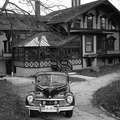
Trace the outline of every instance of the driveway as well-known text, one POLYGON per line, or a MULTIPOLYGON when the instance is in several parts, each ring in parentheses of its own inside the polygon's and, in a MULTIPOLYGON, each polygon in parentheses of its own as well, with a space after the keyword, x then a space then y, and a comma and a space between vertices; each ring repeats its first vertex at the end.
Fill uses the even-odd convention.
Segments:
MULTIPOLYGON (((70 76, 84 78, 88 81, 80 82, 76 82, 71 84, 71 89, 75 96, 76 100, 76 104, 74 110, 73 117, 68 119, 71 120, 116 120, 112 116, 108 114, 104 111, 100 109, 93 107, 91 103, 92 96, 94 92, 95 91, 100 88, 105 86, 113 81, 114 81, 120 78, 120 71, 117 72, 112 74, 111 74, 103 76, 98 78, 94 78, 83 76, 71 74, 70 76)), ((26 78, 13 77, 9 77, 6 79, 10 81, 17 86, 17 90, 16 91, 19 95, 25 99, 25 97, 28 91, 32 91, 34 89, 34 85, 31 82, 35 80, 31 78, 30 79, 26 78)), ((63 113, 58 114, 54 113, 41 113, 43 114, 39 114, 36 118, 32 118, 31 120, 65 120, 67 119, 63 113)))

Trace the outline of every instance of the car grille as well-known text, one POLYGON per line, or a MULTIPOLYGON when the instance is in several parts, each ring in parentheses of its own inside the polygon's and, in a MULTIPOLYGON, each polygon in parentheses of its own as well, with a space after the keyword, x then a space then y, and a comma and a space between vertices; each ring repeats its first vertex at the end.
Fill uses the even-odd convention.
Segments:
POLYGON ((59 103, 58 101, 41 101, 41 104, 44 105, 55 105, 59 103))
POLYGON ((56 100, 50 101, 52 100, 48 101, 50 100, 40 100, 42 101, 36 100, 38 101, 34 101, 35 106, 39 106, 40 104, 45 105, 54 105, 59 104, 60 106, 64 106, 66 104, 65 100, 59 101, 54 101, 56 100), (57 102, 57 103, 56 104, 56 102, 57 102))

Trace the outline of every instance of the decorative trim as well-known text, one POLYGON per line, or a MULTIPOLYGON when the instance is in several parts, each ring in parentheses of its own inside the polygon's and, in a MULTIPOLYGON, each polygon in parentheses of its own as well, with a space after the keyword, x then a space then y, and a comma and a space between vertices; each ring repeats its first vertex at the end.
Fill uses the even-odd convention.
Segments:
POLYGON ((20 67, 24 67, 24 62, 20 61, 14 61, 14 66, 20 67))
POLYGON ((43 67, 50 67, 51 65, 51 61, 41 61, 40 64, 41 69, 43 67))
POLYGON ((75 59, 73 60, 69 60, 70 64, 73 65, 82 65, 82 63, 81 59, 75 59))

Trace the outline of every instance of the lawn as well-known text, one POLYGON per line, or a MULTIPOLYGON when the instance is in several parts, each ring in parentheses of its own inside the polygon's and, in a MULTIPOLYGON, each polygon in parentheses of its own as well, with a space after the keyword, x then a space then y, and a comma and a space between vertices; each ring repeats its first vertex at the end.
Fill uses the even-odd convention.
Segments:
POLYGON ((118 80, 113 82, 104 87, 99 89, 94 93, 92 101, 93 105, 100 107, 101 106, 110 113, 114 114, 115 116, 120 117, 120 79, 118 80))
POLYGON ((29 120, 29 118, 27 114, 27 112, 24 106, 25 106, 24 103, 20 97, 12 91, 13 86, 8 82, 5 80, 1 80, 0 83, 0 120, 29 120))
POLYGON ((98 72, 96 72, 91 69, 87 69, 81 70, 76 71, 78 74, 83 75, 94 77, 99 77, 104 75, 113 73, 114 72, 118 72, 116 71, 120 70, 120 64, 116 64, 118 65, 109 66, 105 66, 98 68, 101 70, 98 72))

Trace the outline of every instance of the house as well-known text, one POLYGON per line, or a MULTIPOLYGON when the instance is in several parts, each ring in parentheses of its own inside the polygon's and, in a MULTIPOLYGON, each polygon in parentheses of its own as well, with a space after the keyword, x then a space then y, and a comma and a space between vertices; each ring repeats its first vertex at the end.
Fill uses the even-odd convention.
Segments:
MULTIPOLYGON (((80 4, 80 0, 72 0, 72 6, 73 7, 53 12, 45 16, 43 20, 47 28, 43 30, 40 30, 34 34, 20 42, 18 38, 13 39, 12 42, 13 47, 12 52, 13 50, 12 59, 12 66, 14 66, 14 75, 25 76, 33 75, 39 71, 56 69, 59 70, 63 69, 66 67, 71 70, 78 70, 95 66, 111 65, 120 63, 120 11, 113 6, 108 0, 101 0, 81 5, 80 4)), ((21 35, 22 33, 24 31, 21 31, 21 35)))

